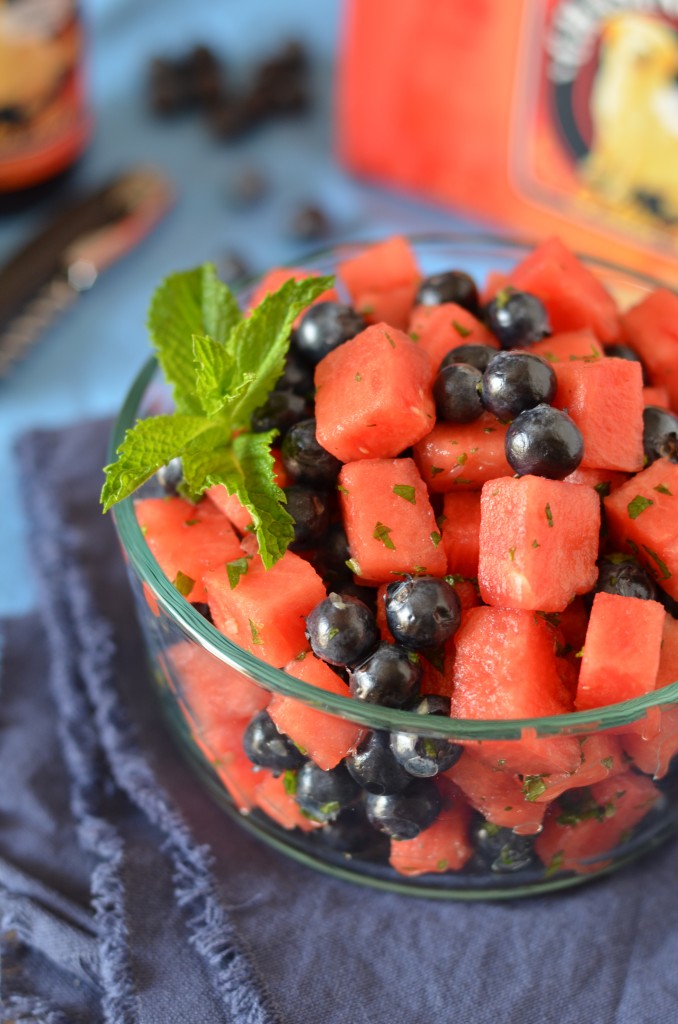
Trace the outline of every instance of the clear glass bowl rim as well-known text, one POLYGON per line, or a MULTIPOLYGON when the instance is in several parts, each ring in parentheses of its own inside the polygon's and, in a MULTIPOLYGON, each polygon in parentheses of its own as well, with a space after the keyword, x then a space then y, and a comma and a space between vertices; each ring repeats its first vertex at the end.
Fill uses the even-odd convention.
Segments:
MULTIPOLYGON (((141 581, 150 587, 164 613, 186 634, 203 649, 270 691, 298 699, 308 705, 373 729, 413 732, 450 739, 483 741, 525 738, 526 732, 533 737, 579 735, 611 729, 621 729, 639 720, 653 707, 678 706, 678 681, 635 699, 587 711, 543 717, 494 720, 423 717, 414 713, 365 703, 352 698, 327 693, 263 662, 225 637, 183 598, 163 573, 146 543, 134 513, 134 495, 114 507, 113 516, 120 542, 129 564, 141 581)), ((476 251, 477 256, 489 258, 493 251, 511 249, 520 257, 537 244, 532 240, 501 234, 441 232, 405 235, 415 249, 435 246, 458 249, 460 260, 476 251)), ((157 359, 152 355, 137 374, 124 400, 111 434, 108 457, 113 462, 126 431, 134 425, 144 395, 158 369, 157 359)), ((377 238, 359 238, 310 253, 294 264, 317 270, 317 263, 345 256, 377 238)), ((623 275, 639 284, 651 287, 666 287, 666 283, 610 261, 582 255, 582 259, 592 268, 623 275)), ((257 282, 257 277, 242 283, 239 290, 244 291, 257 282)))

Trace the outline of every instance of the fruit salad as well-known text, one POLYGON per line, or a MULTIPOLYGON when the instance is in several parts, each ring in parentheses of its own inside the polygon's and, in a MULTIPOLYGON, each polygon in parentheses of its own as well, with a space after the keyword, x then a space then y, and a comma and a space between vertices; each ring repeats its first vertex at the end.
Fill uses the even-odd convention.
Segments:
MULTIPOLYGON (((356 711, 340 717, 294 692, 228 664, 177 630, 161 645, 163 670, 177 692, 185 727, 235 808, 320 859, 407 878, 470 879, 468 887, 575 880, 606 869, 671 826, 672 759, 678 751, 678 708, 671 688, 678 671, 678 296, 661 286, 622 306, 593 268, 554 237, 481 281, 453 264, 427 276, 407 239, 393 236, 338 261, 334 280, 304 268, 276 268, 262 278, 242 310, 209 266, 168 279, 154 297, 149 322, 158 360, 173 392, 174 411, 138 422, 126 435, 108 472, 102 500, 107 508, 141 487, 133 506, 146 543, 177 595, 242 652, 356 711), (372 708, 385 709, 397 726, 368 724, 372 708)), ((167 615, 147 580, 145 616, 167 615)))

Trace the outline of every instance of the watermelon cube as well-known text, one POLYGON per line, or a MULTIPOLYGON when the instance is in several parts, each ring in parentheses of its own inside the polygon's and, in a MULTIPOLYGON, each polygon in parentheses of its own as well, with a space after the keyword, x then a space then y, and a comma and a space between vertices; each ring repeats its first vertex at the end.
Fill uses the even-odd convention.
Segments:
POLYGON ((453 491, 480 490, 484 482, 499 476, 508 475, 512 472, 505 455, 505 437, 509 425, 501 423, 492 413, 485 412, 476 420, 468 424, 439 423, 421 440, 413 446, 413 454, 421 474, 432 494, 453 491))
POLYGON ((558 383, 554 406, 566 410, 581 432, 585 443, 581 466, 623 471, 635 472, 643 468, 643 413, 642 370, 639 363, 624 359, 602 358, 591 362, 573 361, 555 365, 558 383))
POLYGON ((540 830, 545 811, 544 803, 538 804, 527 799, 523 779, 515 773, 497 765, 490 765, 472 750, 466 750, 447 774, 461 790, 471 806, 493 825, 519 830, 521 834, 534 834, 540 830))
POLYGON ((373 582, 392 582, 397 575, 409 573, 442 576, 447 570, 447 559, 427 490, 411 458, 363 460, 346 464, 339 474, 339 488, 342 513, 354 574, 361 579, 373 582))
POLYGON ((180 497, 139 499, 135 504, 135 513, 147 543, 163 572, 189 601, 199 603, 207 601, 203 577, 206 572, 242 555, 239 540, 229 520, 210 502, 203 500, 194 505, 180 497))
MULTIPOLYGON (((451 715, 458 718, 497 720, 555 715, 572 711, 572 700, 561 682, 556 660, 553 630, 542 617, 523 610, 480 606, 469 610, 456 634, 451 715)), ((573 772, 581 763, 580 745, 574 737, 544 738, 524 730, 520 740, 465 741, 467 746, 489 765, 528 776, 562 771, 573 772)))
POLYGON ((317 437, 320 444, 343 462, 366 458, 387 458, 395 456, 427 434, 435 421, 435 407, 431 391, 433 367, 428 355, 405 334, 383 323, 368 328, 324 357, 315 371, 317 437))
POLYGON ((610 534, 620 547, 631 552, 639 558, 661 587, 674 599, 678 599, 678 533, 676 526, 678 519, 678 465, 663 459, 658 459, 604 499, 606 521, 610 534))
POLYGON ((640 696, 654 690, 658 670, 665 610, 658 602, 600 592, 595 595, 590 615, 582 656, 576 699, 577 710, 587 710, 640 696))
POLYGON ((480 534, 480 493, 476 491, 447 493, 444 498, 442 528, 443 545, 447 559, 449 573, 475 579, 478 573, 480 534))
POLYGON ((671 406, 674 410, 678 410, 678 294, 666 288, 659 288, 650 293, 637 304, 625 312, 621 319, 623 338, 641 358, 649 373, 653 385, 664 387, 669 395, 671 406))
POLYGON ((560 806, 556 803, 549 812, 542 833, 536 838, 535 851, 550 872, 569 871, 584 873, 599 871, 609 863, 608 858, 627 835, 648 813, 661 797, 660 792, 647 777, 631 772, 626 772, 604 780, 592 786, 589 793, 583 793, 579 806, 560 806))
POLYGON ((233 584, 224 565, 205 575, 206 592, 215 626, 231 640, 259 658, 279 668, 308 647, 305 635, 305 618, 316 604, 325 598, 326 592, 321 579, 308 562, 288 550, 282 558, 266 571, 258 554, 249 558, 247 571, 233 584))
POLYGON ((581 328, 583 329, 554 334, 547 338, 530 346, 530 351, 553 363, 576 360, 596 360, 604 355, 604 349, 590 328, 581 328))
MULTIPOLYGON (((260 280, 250 300, 248 309, 252 309, 259 305, 267 295, 273 293, 279 289, 289 280, 301 281, 311 277, 321 276, 317 273, 302 268, 290 267, 275 267, 268 271, 260 280)), ((329 289, 316 298, 313 303, 328 301, 338 301, 339 297, 335 289, 329 289)), ((303 312, 297 319, 297 322, 303 316, 303 312)))
POLYGON ((370 246, 356 256, 343 261, 338 268, 338 275, 350 294, 353 305, 372 323, 384 321, 393 327, 403 329, 407 327, 415 296, 421 276, 416 258, 408 242, 401 236, 395 236, 370 246))
POLYGON ((597 493, 591 487, 528 475, 520 478, 505 477, 486 482, 482 490, 478 579, 482 598, 487 604, 548 612, 561 612, 575 596, 590 590, 596 581, 598 572, 596 564, 600 523, 600 501, 597 493))
POLYGON ((319 827, 318 823, 304 815, 294 798, 290 780, 295 778, 294 773, 286 773, 280 776, 275 776, 267 772, 264 777, 260 777, 260 781, 254 792, 254 799, 257 807, 265 813, 277 824, 287 830, 297 828, 302 831, 309 832, 319 827))
MULTIPOLYGON (((356 749, 362 734, 362 727, 307 705, 294 698, 275 694, 268 707, 268 712, 279 730, 286 735, 324 771, 334 767, 348 754, 356 749)), ((293 660, 284 668, 287 673, 326 692, 346 697, 350 695, 347 687, 327 665, 309 652, 304 657, 293 660)))
POLYGON ((615 301, 595 275, 571 252, 559 238, 551 237, 533 250, 509 275, 510 282, 515 288, 529 292, 540 298, 547 309, 553 333, 590 328, 602 343, 614 342, 619 337, 619 319, 615 301))
MULTIPOLYGON (((667 773, 671 760, 678 751, 678 707, 655 708, 657 719, 657 732, 647 738, 634 731, 622 736, 622 742, 625 750, 640 770, 660 779, 667 773)), ((678 620, 666 614, 664 624, 662 642, 656 681, 656 690, 678 682, 678 620)))
POLYGON ((454 303, 444 303, 434 306, 416 306, 409 323, 408 333, 430 356, 436 369, 448 352, 464 344, 482 344, 495 349, 499 349, 499 343, 489 330, 467 310, 454 303))
POLYGON ((438 873, 461 870, 473 854, 473 847, 469 838, 469 830, 471 815, 470 809, 450 780, 442 776, 437 779, 437 785, 441 795, 442 807, 438 816, 431 826, 412 839, 391 841, 390 864, 401 874, 411 876, 429 873, 438 873))

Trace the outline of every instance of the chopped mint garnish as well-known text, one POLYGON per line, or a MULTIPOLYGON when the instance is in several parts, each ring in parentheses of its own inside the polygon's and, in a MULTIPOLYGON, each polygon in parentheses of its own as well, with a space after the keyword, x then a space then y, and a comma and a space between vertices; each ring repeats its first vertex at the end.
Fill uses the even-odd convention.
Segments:
POLYGON ((547 521, 549 527, 553 527, 554 523, 553 517, 550 505, 548 502, 545 506, 545 514, 547 521))
POLYGON ((269 295, 244 319, 230 290, 219 280, 211 263, 167 278, 157 290, 151 302, 148 324, 157 359, 174 395, 175 413, 138 421, 127 433, 117 452, 117 461, 106 467, 101 500, 105 511, 134 492, 161 467, 177 456, 182 460, 183 475, 182 494, 194 501, 210 486, 222 483, 229 494, 236 494, 251 516, 263 564, 268 568, 282 556, 293 538, 293 521, 284 507, 284 494, 276 483, 270 446, 277 432, 249 433, 251 414, 264 403, 283 371, 292 325, 298 314, 333 283, 330 277, 312 277, 301 281, 287 280, 279 290, 269 295))
POLYGON ((468 460, 468 455, 465 451, 456 457, 456 464, 460 465, 464 465, 468 460))
POLYGON ((539 775, 528 775, 524 777, 522 791, 526 801, 533 802, 546 791, 547 787, 543 777, 539 775))
POLYGON ((393 493, 414 505, 416 504, 416 494, 414 486, 397 484, 393 486, 393 493))
POLYGON ((282 775, 283 788, 286 794, 290 796, 295 796, 297 789, 297 772, 288 768, 282 775))
POLYGON ((641 513, 654 504, 652 500, 638 494, 627 506, 629 518, 635 520, 641 513))
POLYGON ((452 325, 454 329, 461 338, 467 338, 472 333, 470 329, 464 326, 456 320, 452 320, 452 325))
POLYGON ((227 563, 226 568, 230 588, 234 589, 243 575, 247 573, 251 556, 247 555, 227 563))
POLYGON ((187 597, 189 596, 195 585, 195 580, 189 576, 180 571, 177 571, 175 578, 172 582, 174 586, 182 596, 187 597))
POLYGON ((672 575, 665 562, 660 557, 660 556, 646 545, 642 543, 642 547, 647 554, 655 563, 661 574, 660 579, 664 580, 669 579, 672 575))
POLYGON ((594 484, 594 488, 601 498, 607 497, 610 493, 610 481, 602 481, 595 485, 594 484))
POLYGON ((345 563, 347 567, 354 575, 359 576, 361 575, 361 570, 358 562, 354 558, 349 558, 345 563))
POLYGON ((259 628, 255 622, 252 619, 248 619, 249 623, 252 640, 253 645, 263 645, 264 642, 261 638, 259 632, 259 628))
POLYGON ((396 347, 396 343, 389 333, 385 331, 384 335, 387 340, 392 348, 395 349, 396 347))
POLYGON ((430 469, 430 474, 432 478, 434 477, 440 473, 444 472, 444 468, 435 466, 431 466, 430 469))
POLYGON ((661 483, 654 487, 654 490, 659 493, 667 495, 672 496, 672 493, 668 487, 665 484, 661 483))
POLYGON ((435 548, 439 545, 442 539, 441 534, 437 531, 431 531, 430 538, 435 548))
POLYGON ((395 545, 390 536, 393 529, 380 522, 377 522, 373 532, 373 537, 382 542, 387 549, 395 550, 395 545))

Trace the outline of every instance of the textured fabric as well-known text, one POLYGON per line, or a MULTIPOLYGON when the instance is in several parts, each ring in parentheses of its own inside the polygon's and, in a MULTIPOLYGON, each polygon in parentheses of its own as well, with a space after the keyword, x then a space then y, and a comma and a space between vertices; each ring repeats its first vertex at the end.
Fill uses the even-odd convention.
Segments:
POLYGON ((145 1022, 277 1022, 281 1024, 410 1024, 434 1021, 497 1024, 673 1024, 678 1016, 678 901, 675 895, 678 846, 672 842, 626 871, 562 895, 503 904, 445 904, 367 890, 317 874, 260 845, 214 806, 182 762, 159 721, 111 523, 96 510, 106 426, 99 424, 30 436, 21 443, 21 467, 41 598, 41 615, 8 623, 2 683, 0 877, 2 918, 15 929, 7 944, 3 995, 16 1020, 145 1022))

